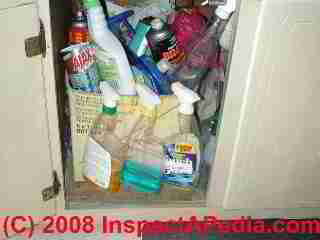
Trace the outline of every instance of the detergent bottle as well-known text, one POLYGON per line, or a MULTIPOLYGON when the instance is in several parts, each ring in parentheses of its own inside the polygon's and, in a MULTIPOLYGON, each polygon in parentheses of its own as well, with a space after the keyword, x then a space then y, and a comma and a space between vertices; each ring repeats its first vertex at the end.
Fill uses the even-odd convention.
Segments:
POLYGON ((84 3, 87 9, 87 15, 89 32, 91 37, 97 46, 96 59, 99 72, 101 76, 102 80, 107 81, 112 87, 118 91, 120 95, 132 96, 136 94, 135 88, 135 84, 132 72, 124 49, 121 43, 113 33, 109 30, 106 18, 103 9, 100 4, 99 0, 84 0, 84 3))
POLYGON ((119 94, 106 82, 104 81, 100 83, 100 88, 103 94, 104 100, 102 113, 98 117, 90 133, 85 159, 84 176, 99 186, 112 192, 118 192, 120 189, 120 174, 123 164, 127 157, 127 153, 128 145, 125 139, 115 133, 116 126, 118 125, 119 117, 117 113, 117 102, 120 98, 119 94))

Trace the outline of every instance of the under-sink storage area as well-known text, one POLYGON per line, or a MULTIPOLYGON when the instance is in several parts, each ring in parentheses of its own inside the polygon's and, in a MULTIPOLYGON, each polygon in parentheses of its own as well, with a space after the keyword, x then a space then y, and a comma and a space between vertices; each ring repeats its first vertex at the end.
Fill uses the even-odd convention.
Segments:
MULTIPOLYGON (((200 171, 200 175, 196 185, 191 190, 170 184, 165 182, 161 183, 161 191, 156 193, 126 191, 120 188, 120 192, 110 192, 94 184, 90 181, 82 176, 80 170, 83 166, 75 166, 75 162, 81 165, 82 160, 74 160, 72 155, 82 156, 84 151, 77 146, 76 152, 71 149, 76 145, 71 141, 81 144, 81 148, 84 148, 88 137, 83 137, 83 132, 79 134, 80 138, 72 133, 72 124, 70 118, 70 114, 76 114, 74 107, 70 106, 72 100, 68 94, 72 94, 66 85, 65 78, 65 68, 60 51, 68 45, 68 32, 74 12, 80 6, 78 0, 70 1, 54 0, 50 1, 52 32, 56 82, 57 89, 59 120, 63 160, 64 182, 66 209, 81 209, 111 207, 145 206, 168 207, 184 207, 188 206, 197 207, 206 206, 207 198, 207 188, 211 173, 211 167, 207 160, 201 159, 200 171)), ((214 155, 217 142, 217 137, 212 134, 211 126, 218 123, 220 117, 217 113, 221 114, 223 103, 223 99, 226 82, 227 69, 230 58, 227 51, 220 47, 218 55, 222 60, 216 60, 220 65, 223 61, 223 65, 214 67, 208 71, 213 72, 219 68, 223 76, 222 81, 216 81, 214 87, 217 92, 211 92, 205 96, 201 96, 202 100, 205 97, 212 99, 213 103, 208 103, 213 110, 211 114, 205 113, 207 116, 202 118, 196 114, 193 119, 192 126, 193 133, 199 138, 200 142, 201 156, 205 155, 212 158, 210 162, 214 162, 214 155), (217 98, 221 102, 218 110, 217 98), (205 147, 202 141, 206 141, 207 145, 205 147), (205 136, 199 133, 208 132, 205 136), (209 145, 213 150, 207 150, 209 145), (210 94, 217 94, 213 98, 210 94), (200 125, 204 125, 201 131, 200 125)), ((71 98, 76 99, 74 102, 81 101, 89 104, 95 104, 96 98, 84 97, 80 94, 76 94, 71 98)), ((177 101, 173 101, 169 100, 166 109, 178 108, 177 101)), ((196 113, 202 107, 208 110, 208 106, 202 106, 195 104, 196 113)), ((232 41, 234 36, 228 36, 228 41, 232 41)), ((230 23, 227 30, 230 35, 230 23)), ((88 133, 88 129, 84 129, 83 131, 88 133)), ((80 111, 78 114, 86 114, 80 111)))
MULTIPOLYGON (((174 218, 184 215, 218 215, 222 217, 254 216, 261 218, 298 218, 319 216, 320 193, 317 185, 320 181, 319 168, 319 130, 320 114, 315 110, 320 99, 318 62, 320 34, 318 26, 320 21, 320 0, 238 0, 231 28, 227 25, 219 44, 230 51, 217 51, 216 61, 223 61, 223 67, 214 65, 224 77, 224 84, 202 85, 204 90, 223 89, 218 96, 222 101, 219 114, 211 115, 218 107, 214 99, 216 91, 207 95, 213 99, 205 106, 213 109, 209 116, 200 115, 202 99, 195 104, 195 115, 190 122, 190 103, 186 104, 188 113, 175 96, 155 96, 152 100, 153 105, 162 104, 147 111, 160 118, 155 122, 146 122, 155 117, 151 114, 139 121, 137 117, 142 111, 136 106, 146 104, 135 96, 127 97, 121 96, 116 109, 108 104, 103 108, 102 94, 82 92, 72 88, 65 73, 64 59, 69 57, 59 52, 68 45, 68 32, 78 0, 5 0, 0 3, 0 23, 2 31, 1 60, 2 85, 0 89, 1 109, 1 142, 0 193, 4 216, 51 216, 104 214, 121 215, 116 209, 122 208, 122 213, 141 217, 140 213, 153 219, 174 218), (184 130, 201 142, 199 150, 204 163, 211 162, 211 168, 203 164, 191 190, 175 186, 164 181, 157 174, 152 189, 160 187, 160 192, 134 192, 126 180, 135 180, 135 188, 150 182, 141 180, 155 174, 151 171, 140 172, 131 179, 133 166, 131 159, 123 160, 127 151, 118 151, 123 144, 112 131, 120 118, 118 113, 124 109, 131 110, 127 116, 135 116, 127 119, 143 125, 166 122, 144 132, 152 136, 166 134, 178 129, 178 137, 184 130), (103 146, 103 162, 120 163, 113 168, 107 167, 115 184, 122 191, 111 193, 83 177, 84 151, 89 142, 91 146, 103 146), (101 140, 95 131, 88 142, 89 123, 95 120, 86 116, 93 113, 105 121, 102 125, 107 132, 101 140), (108 149, 119 154, 121 161, 110 161, 105 157, 108 149), (122 162, 131 172, 121 173, 122 162), (203 129, 207 130, 207 137, 198 136, 203 129), (210 147, 203 151, 203 147, 208 140, 210 147), (186 126, 175 119, 186 120, 186 126), (205 138, 216 134, 218 138, 205 138), (168 110, 174 110, 172 114, 166 114, 168 110), (129 106, 122 103, 134 103, 129 106)), ((192 149, 187 145, 175 150, 175 141, 171 135, 167 144, 156 138, 149 138, 161 157, 149 158, 150 148, 130 148, 139 145, 141 141, 132 141, 127 145, 132 157, 139 153, 144 164, 161 170, 163 155, 169 160, 175 159, 178 155, 170 155, 174 149, 176 154, 192 149)), ((183 169, 183 180, 190 182, 194 153, 191 159, 182 158, 177 164, 188 164, 188 168, 183 169)), ((189 93, 194 102, 196 97, 172 79, 175 93, 189 93)), ((210 44, 198 57, 204 57, 215 44, 210 44)), ((157 68, 167 74, 168 63, 157 68)), ((138 0, 139 7, 145 7, 148 0, 138 0)), ((144 12, 147 16, 160 8, 152 8, 144 12)), ((171 160, 169 167, 176 171, 178 166, 171 160)), ((119 9, 109 14, 116 23, 120 18, 113 18, 119 9)), ((134 133, 135 140, 145 136, 134 133)), ((93 5, 96 0, 82 0, 93 5)), ((184 56, 170 53, 166 57, 184 56)), ((157 20, 153 28, 163 24, 157 20)), ((181 28, 192 26, 182 23, 181 28)), ((160 0, 164 4, 172 1, 160 0)), ((112 100, 118 94, 111 94, 112 100)), ((212 0, 203 2, 223 2, 212 0)))
MULTIPOLYGON (((81 209, 111 207, 144 206, 149 205, 151 206, 164 207, 206 206, 207 196, 207 189, 211 171, 210 165, 201 159, 200 176, 196 186, 192 190, 183 188, 167 183, 162 183, 160 193, 149 193, 126 191, 122 189, 116 193, 105 190, 79 175, 79 166, 75 171, 72 147, 72 134, 70 118, 70 98, 65 83, 65 67, 61 55, 59 51, 67 46, 68 37, 67 33, 71 23, 71 17, 76 8, 80 6, 78 1, 60 1, 50 1, 53 43, 57 92, 58 98, 59 114, 63 159, 65 199, 67 209, 81 209)), ((199 137, 200 141, 201 155, 203 155, 205 150, 200 134, 199 120, 199 116, 195 116, 193 120, 192 128, 195 135, 199 137)), ((216 120, 212 117, 217 117, 215 108, 210 117, 201 123, 205 123, 206 131, 210 132, 210 127, 216 120)), ((220 48, 224 64, 222 68, 223 73, 227 73, 228 59, 228 52, 220 48)), ((211 145, 213 154, 216 146, 216 136, 209 134, 210 140, 205 136, 208 145, 211 145)), ((225 86, 221 83, 217 82, 215 87, 220 95, 216 97, 223 98, 225 86)), ((85 146, 84 140, 80 140, 82 146, 85 146)), ((216 107, 217 103, 213 103, 211 107, 216 107)), ((82 100, 90 103, 90 99, 82 100)), ((215 157, 212 153, 212 163, 215 157)), ((222 83, 227 83, 224 78, 222 83)), ((215 101, 217 99, 211 98, 215 101)), ((194 107, 197 109, 198 105, 194 107)))

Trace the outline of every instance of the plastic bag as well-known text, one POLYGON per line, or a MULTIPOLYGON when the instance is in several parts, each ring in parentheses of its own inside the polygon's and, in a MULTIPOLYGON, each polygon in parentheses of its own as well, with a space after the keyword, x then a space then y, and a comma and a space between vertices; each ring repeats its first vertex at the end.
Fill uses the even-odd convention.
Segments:
POLYGON ((186 58, 177 69, 174 75, 177 80, 181 82, 186 86, 193 90, 196 90, 196 88, 199 84, 200 81, 208 72, 214 65, 216 61, 219 47, 218 42, 216 38, 216 30, 212 25, 207 31, 198 35, 201 36, 193 40, 193 41, 186 50, 186 58))
POLYGON ((177 41, 179 46, 180 47, 184 50, 188 50, 187 47, 189 44, 195 41, 195 39, 199 39, 205 30, 206 30, 207 26, 205 17, 195 8, 195 9, 186 10, 182 10, 178 12, 175 13, 174 19, 171 27, 172 31, 176 34, 177 41))
POLYGON ((207 78, 202 79, 201 84, 199 88, 199 92, 203 99, 201 102, 197 103, 196 111, 199 118, 201 135, 200 137, 201 141, 204 145, 203 153, 202 154, 204 162, 208 165, 212 165, 213 157, 215 155, 217 140, 217 136, 218 126, 220 119, 222 101, 224 90, 225 75, 224 74, 224 65, 223 61, 224 57, 222 53, 220 59, 217 66, 211 69, 206 77, 207 78))
POLYGON ((168 17, 172 11, 172 10, 164 8, 159 7, 159 3, 152 3, 150 4, 140 5, 140 7, 134 7, 129 9, 134 10, 135 14, 131 17, 129 19, 129 23, 135 28, 139 21, 147 17, 151 16, 160 18, 164 21, 167 22, 168 17))
POLYGON ((199 117, 200 121, 202 121, 212 117, 218 108, 221 101, 223 90, 223 83, 225 79, 224 70, 223 54, 221 54, 218 63, 216 60, 216 65, 211 67, 208 72, 206 76, 202 79, 200 83, 198 91, 203 100, 197 103, 197 114, 199 117))

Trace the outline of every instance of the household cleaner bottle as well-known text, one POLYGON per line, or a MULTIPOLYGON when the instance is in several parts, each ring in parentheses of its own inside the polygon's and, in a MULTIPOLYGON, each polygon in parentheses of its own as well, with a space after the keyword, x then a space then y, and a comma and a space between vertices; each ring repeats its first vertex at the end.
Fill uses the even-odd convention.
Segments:
POLYGON ((103 93, 104 98, 103 111, 98 117, 90 133, 86 154, 85 152, 84 176, 99 186, 112 192, 118 192, 120 189, 120 174, 123 164, 127 157, 128 143, 123 139, 114 133, 118 123, 117 102, 120 98, 119 94, 105 81, 100 83, 100 88, 103 93))
POLYGON ((192 120, 194 112, 194 103, 200 100, 200 98, 198 94, 186 87, 182 84, 180 82, 176 82, 171 85, 171 87, 173 92, 177 97, 179 101, 180 105, 179 106, 179 122, 180 134, 191 133, 192 131, 192 120))
POLYGON ((132 72, 124 49, 120 42, 114 34, 109 30, 105 15, 103 9, 100 4, 99 0, 84 0, 84 4, 87 9, 87 15, 89 32, 91 37, 97 46, 97 52, 96 54, 98 69, 100 73, 102 80, 107 81, 112 87, 118 91, 120 95, 124 95, 129 96, 136 94, 135 88, 135 84, 132 72))
POLYGON ((160 97, 145 85, 137 84, 136 89, 139 96, 139 102, 137 111, 132 115, 140 115, 139 118, 135 117, 131 118, 136 120, 135 129, 130 141, 130 145, 128 153, 128 161, 126 161, 122 175, 122 181, 125 188, 138 192, 159 192, 161 184, 161 176, 165 160, 161 143, 153 135, 153 129, 157 115, 156 107, 160 104, 160 97))
POLYGON ((163 140, 163 146, 166 159, 164 171, 162 178, 165 181, 172 184, 184 187, 192 188, 200 177, 200 162, 201 158, 200 153, 200 144, 196 135, 192 133, 192 120, 194 112, 193 104, 201 99, 195 92, 194 92, 180 83, 181 82, 176 82, 171 85, 172 90, 179 100, 179 115, 178 119, 179 123, 179 133, 171 136, 163 140))

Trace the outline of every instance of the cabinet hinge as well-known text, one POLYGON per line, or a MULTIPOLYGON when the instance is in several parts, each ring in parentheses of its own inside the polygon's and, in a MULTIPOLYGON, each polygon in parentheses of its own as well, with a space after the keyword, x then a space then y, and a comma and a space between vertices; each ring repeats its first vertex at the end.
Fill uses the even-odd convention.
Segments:
POLYGON ((25 50, 26 56, 30 58, 31 57, 37 56, 41 54, 44 58, 46 55, 46 43, 45 30, 43 22, 40 19, 40 27, 38 36, 35 36, 25 39, 25 50))
POLYGON ((55 171, 53 171, 53 185, 49 187, 44 189, 42 192, 42 197, 43 201, 47 201, 52 199, 56 197, 59 194, 61 186, 60 182, 58 178, 57 172, 55 171))

